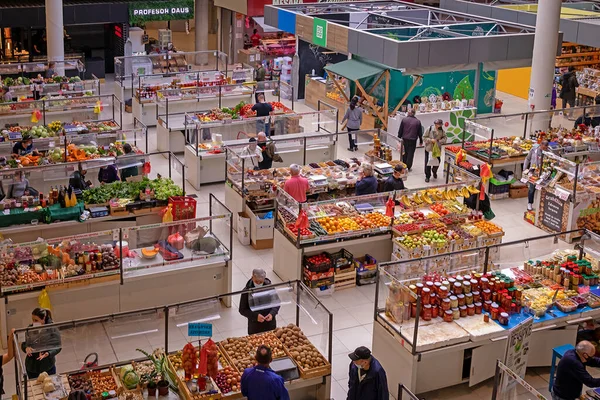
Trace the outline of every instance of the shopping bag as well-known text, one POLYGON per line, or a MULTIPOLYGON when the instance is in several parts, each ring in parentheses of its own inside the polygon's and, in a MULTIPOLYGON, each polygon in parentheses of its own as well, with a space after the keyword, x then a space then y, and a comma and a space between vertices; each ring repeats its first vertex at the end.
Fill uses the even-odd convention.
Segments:
POLYGON ((432 155, 434 158, 441 157, 441 150, 437 142, 435 142, 432 149, 432 155))
POLYGON ((244 213, 238 212, 237 219, 237 235, 238 239, 242 245, 250 245, 250 233, 249 235, 250 227, 250 219, 244 213))
POLYGON ((49 295, 46 289, 43 289, 38 297, 38 303, 41 308, 49 310, 52 310, 52 306, 51 304, 49 295))
POLYGON ((440 161, 435 157, 430 157, 427 163, 427 166, 435 167, 440 165, 440 161))

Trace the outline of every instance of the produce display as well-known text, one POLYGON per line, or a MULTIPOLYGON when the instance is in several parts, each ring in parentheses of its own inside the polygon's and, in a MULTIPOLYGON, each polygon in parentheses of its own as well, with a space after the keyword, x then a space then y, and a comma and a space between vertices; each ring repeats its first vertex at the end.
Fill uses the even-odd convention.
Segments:
MULTIPOLYGON (((246 103, 242 101, 232 108, 227 107, 214 109, 208 112, 194 115, 199 122, 212 122, 226 120, 246 118, 252 118, 256 117, 256 112, 252 110, 253 104, 246 103)), ((273 107, 273 111, 275 114, 282 113, 291 113, 295 112, 280 102, 266 102, 273 107)))
POLYGON ((24 136, 29 136, 33 138, 43 138, 61 136, 68 134, 105 133, 113 132, 120 129, 118 124, 114 121, 101 121, 95 122, 93 121, 64 123, 60 121, 53 121, 47 125, 25 126, 14 126, 0 131, 0 141, 7 141, 11 139, 19 139, 24 136))
MULTIPOLYGON (((514 137, 506 137, 494 138, 493 141, 490 155, 490 140, 477 141, 469 142, 465 142, 464 147, 465 150, 472 155, 480 158, 487 159, 491 158, 494 159, 499 159, 513 157, 524 157, 533 146, 534 142, 530 139, 524 140, 522 138, 513 136, 514 137)), ((456 146, 446 146, 444 150, 456 153, 459 151, 460 147, 456 146)))
POLYGON ((106 203, 110 200, 115 198, 122 199, 129 199, 132 203, 140 198, 140 194, 145 194, 148 190, 157 200, 166 201, 169 197, 176 196, 182 196, 183 190, 170 179, 166 178, 162 178, 150 179, 146 177, 138 182, 116 182, 95 187, 90 188, 82 193, 85 204, 101 204, 106 203))
MULTIPOLYGON (((46 96, 41 99, 45 101, 45 108, 46 113, 54 111, 85 109, 93 111, 98 101, 98 97, 93 95, 93 91, 85 91, 82 96, 70 97, 59 95, 54 95, 50 97, 46 96)), ((28 101, 19 102, 0 103, 0 115, 7 115, 29 113, 37 109, 28 101)))

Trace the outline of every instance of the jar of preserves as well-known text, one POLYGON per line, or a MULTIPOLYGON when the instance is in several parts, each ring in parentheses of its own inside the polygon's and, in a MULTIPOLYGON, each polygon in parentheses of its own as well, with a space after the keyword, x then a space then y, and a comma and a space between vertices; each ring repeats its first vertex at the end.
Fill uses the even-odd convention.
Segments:
POLYGON ((412 302, 410 306, 410 314, 411 318, 416 318, 416 312, 417 306, 415 302, 412 302))
POLYGON ((430 302, 430 296, 431 292, 429 288, 422 288, 421 293, 422 303, 425 304, 429 304, 430 302))
POLYGON ((432 308, 430 304, 425 304, 425 306, 423 308, 423 320, 428 321, 430 321, 432 318, 432 308))
POLYGON ((483 316, 483 318, 484 322, 488 323, 489 321, 489 315, 488 313, 484 313, 483 316))
POLYGON ((482 312, 482 303, 480 302, 475 302, 474 305, 475 310, 475 314, 481 314, 482 312))
POLYGON ((429 304, 433 305, 437 305, 438 303, 438 298, 436 294, 435 293, 431 293, 430 296, 430 300, 429 304))
POLYGON ((454 320, 458 320, 460 317, 460 310, 457 308, 453 308, 452 311, 453 318, 454 320))
POLYGON ((499 316, 499 307, 497 303, 492 303, 491 308, 491 319, 493 320, 497 320, 499 316))
POLYGON ((490 290, 491 289, 483 289, 482 294, 482 298, 484 301, 488 301, 492 299, 492 294, 490 290))
POLYGON ((461 283, 459 282, 455 282, 453 285, 453 291, 455 295, 458 295, 463 293, 463 287, 461 283))
POLYGON ((468 306, 467 304, 467 316, 474 316, 475 314, 475 308, 473 304, 469 304, 468 306))
POLYGON ((468 305, 473 304, 474 300, 472 293, 467 293, 463 296, 465 296, 465 301, 466 305, 468 305))
POLYGON ((492 311, 491 310, 492 301, 488 300, 483 303, 483 309, 488 312, 492 311))
POLYGON ((409 284, 409 290, 414 293, 416 294, 417 292, 417 288, 415 284, 411 284, 410 286, 409 284))
POLYGON ((467 316, 467 307, 465 306, 459 306, 460 317, 463 318, 467 316))
POLYGON ((453 295, 449 297, 449 299, 451 304, 451 308, 457 308, 458 306, 458 298, 455 296, 453 295))
POLYGON ((437 306, 432 306, 432 319, 436 319, 438 317, 438 313, 439 309, 437 306))
POLYGON ((421 283, 419 282, 415 284, 416 288, 416 291, 417 295, 421 295, 422 291, 422 290, 424 287, 425 286, 421 283))
POLYGON ((443 285, 439 287, 438 296, 442 299, 447 298, 449 294, 448 287, 443 285))
POLYGON ((455 297, 457 297, 458 305, 459 307, 462 306, 466 305, 465 295, 463 294, 459 294, 455 297))
POLYGON ((479 291, 473 291, 472 293, 473 297, 473 301, 476 302, 481 302, 481 295, 479 291))
POLYGON ((463 284, 463 292, 464 294, 471 293, 471 283, 468 281, 464 281, 463 284))
POLYGON ((447 311, 445 310, 450 310, 451 306, 451 303, 450 299, 446 298, 441 300, 441 306, 442 310, 447 311))
POLYGON ((480 285, 482 290, 489 289, 489 279, 486 277, 482 277, 480 280, 480 285))
POLYGON ((432 294, 434 289, 434 285, 433 281, 428 281, 425 283, 425 287, 429 288, 432 292, 432 294))
POLYGON ((498 322, 502 325, 508 325, 509 319, 509 314, 505 312, 501 312, 498 318, 498 322))
POLYGON ((450 310, 446 310, 445 312, 444 310, 443 318, 444 322, 452 322, 454 318, 453 317, 453 312, 450 310))
POLYGON ((472 291, 480 289, 479 288, 479 284, 477 280, 475 279, 470 279, 471 289, 472 291))
POLYGON ((435 282, 434 283, 434 292, 439 295, 440 289, 441 285, 442 286, 441 282, 437 281, 435 282))

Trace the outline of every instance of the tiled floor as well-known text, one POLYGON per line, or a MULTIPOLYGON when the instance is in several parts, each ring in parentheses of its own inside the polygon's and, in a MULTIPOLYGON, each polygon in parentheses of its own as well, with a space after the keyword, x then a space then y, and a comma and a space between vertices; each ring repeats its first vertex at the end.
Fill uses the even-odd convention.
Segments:
MULTIPOLYGON (((332 297, 322 297, 323 302, 334 314, 332 389, 331 397, 336 400, 346 399, 349 360, 347 354, 359 345, 371 346, 375 286, 363 286, 336 292, 332 297)), ((144 337, 124 338, 110 342, 106 326, 98 325, 96 329, 88 328, 81 332, 71 332, 65 336, 63 350, 57 358, 59 371, 71 370, 80 366, 83 359, 90 351, 99 351, 101 364, 140 356, 133 349, 141 347, 150 350, 162 343, 163 333, 161 324, 155 323, 157 331, 144 337)), ((234 238, 233 245, 233 290, 242 289, 250 277, 253 269, 258 267, 266 269, 268 276, 275 284, 281 280, 272 272, 273 259, 271 250, 254 251, 250 246, 243 246, 234 238)), ((514 200, 493 201, 493 208, 497 216, 495 222, 504 227, 506 234, 505 241, 509 241, 542 235, 542 231, 522 221, 527 200, 523 199, 514 200)), ((246 335, 246 321, 237 311, 239 298, 233 298, 234 307, 227 309, 221 307, 220 312, 222 317, 214 323, 217 339, 232 336, 246 335)), ((481 399, 490 397, 493 383, 489 380, 472 388, 462 385, 421 395, 426 399, 481 399)), ((187 192, 198 195, 198 216, 208 215, 208 199, 210 193, 224 202, 224 183, 204 186, 199 192, 187 185, 187 192)), ((557 246, 566 246, 563 242, 555 246, 550 241, 525 248, 521 245, 514 255, 515 262, 548 253, 557 246)), ((423 167, 423 150, 418 148, 414 168, 406 183, 407 188, 425 186, 423 167)), ((315 344, 325 351, 328 335, 322 326, 325 322, 316 317, 316 324, 309 323, 305 329, 315 344)), ((548 368, 535 368, 528 371, 527 380, 543 394, 547 395, 548 368)), ((527 106, 524 100, 501 94, 505 113, 526 111, 527 106)), ((186 340, 186 332, 175 326, 170 333, 170 346, 182 347, 186 340)), ((14 370, 12 364, 5 366, 5 389, 9 395, 14 392, 14 370)), ((160 173, 166 175, 167 161, 161 156, 152 157, 152 174, 160 173)), ((511 128, 497 131, 497 135, 519 134, 522 125, 512 120, 503 126, 511 128)), ((294 321, 294 310, 284 308, 278 318, 278 324, 283 325, 294 321)), ((342 136, 338 146, 338 157, 349 155, 346 149, 346 137, 342 136)), ((156 149, 156 130, 152 127, 149 134, 150 151, 156 149)), ((124 114, 125 127, 132 125, 132 114, 124 114)), ((296 111, 311 111, 301 103, 296 103, 296 111)), ((112 84, 105 84, 102 93, 111 93, 112 84)), ((520 394, 516 399, 527 399, 532 397, 520 394)), ((431 180, 430 185, 442 182, 431 180)), ((181 181, 177 175, 173 179, 181 181)))

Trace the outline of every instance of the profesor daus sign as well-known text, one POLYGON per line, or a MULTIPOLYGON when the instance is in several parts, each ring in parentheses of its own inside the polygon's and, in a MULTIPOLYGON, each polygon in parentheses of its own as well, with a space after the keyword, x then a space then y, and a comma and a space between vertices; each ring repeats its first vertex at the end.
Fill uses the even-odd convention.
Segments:
POLYGON ((194 19, 194 0, 170 0, 168 1, 157 1, 135 2, 130 3, 129 8, 129 14, 130 24, 137 24, 149 21, 164 21, 175 20, 194 19))

